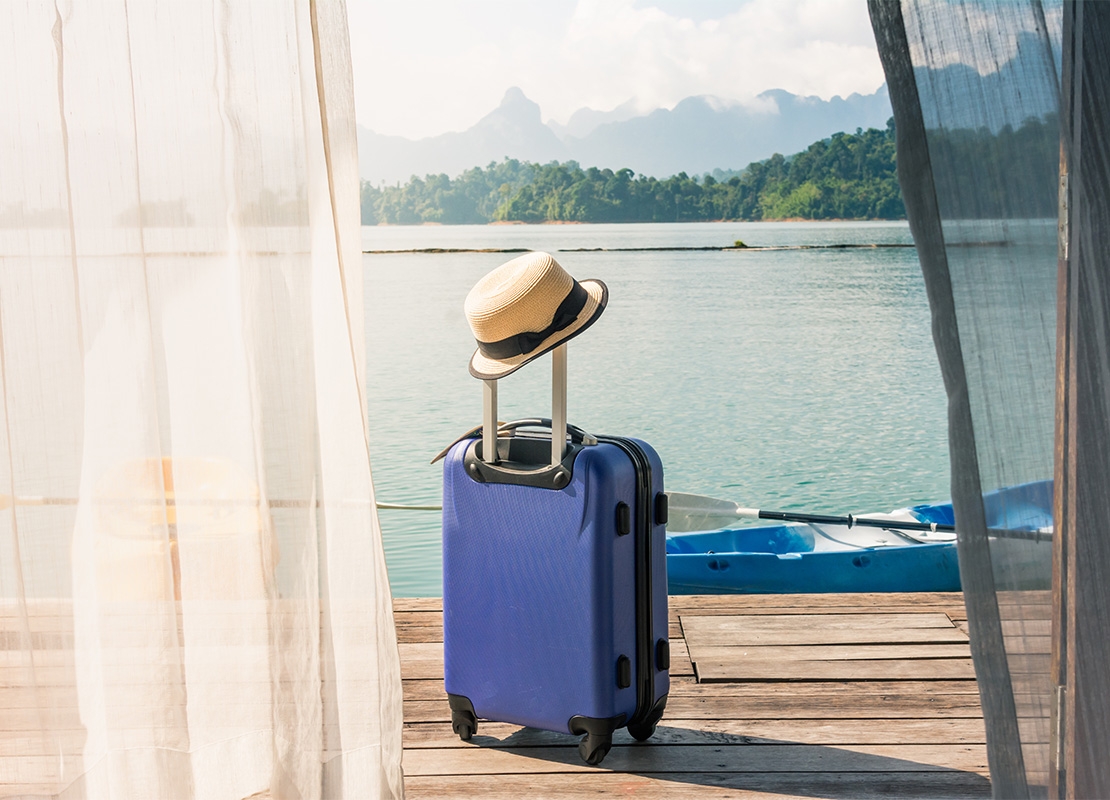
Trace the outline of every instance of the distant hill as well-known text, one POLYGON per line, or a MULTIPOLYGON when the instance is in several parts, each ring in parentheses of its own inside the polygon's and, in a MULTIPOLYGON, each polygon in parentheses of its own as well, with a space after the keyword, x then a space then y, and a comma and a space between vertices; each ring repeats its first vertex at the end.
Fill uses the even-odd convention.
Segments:
POLYGON ((748 165, 742 174, 723 181, 680 173, 662 180, 633 173, 632 169, 583 168, 575 162, 537 164, 510 159, 466 171, 454 179, 439 174, 413 179, 399 187, 362 183, 362 224, 481 223, 494 221, 539 222, 662 222, 801 218, 814 219, 896 219, 905 216, 896 175, 893 125, 852 134, 839 133, 817 142, 789 159, 780 154, 748 165))
POLYGON ((645 175, 664 176, 738 169, 776 153, 793 153, 836 132, 884 126, 892 111, 885 85, 873 94, 836 97, 827 101, 814 97, 802 97, 780 90, 764 91, 752 105, 726 103, 710 97, 689 97, 672 109, 660 109, 637 117, 629 103, 608 112, 580 108, 564 126, 542 121, 540 108, 517 88, 508 89, 500 105, 467 130, 416 140, 378 134, 359 126, 360 177, 375 184, 405 182, 413 175, 457 175, 465 170, 510 158, 537 163, 574 160, 585 167, 619 165, 645 175))
MULTIPOLYGON (((674 175, 661 180, 625 168, 584 168, 575 161, 540 164, 512 159, 469 169, 452 179, 443 174, 412 179, 402 186, 377 186, 364 181, 361 188, 362 224, 528 222, 661 222, 798 219, 900 219, 905 215, 897 174, 894 119, 881 129, 834 134, 791 156, 776 155, 749 164, 735 174, 674 175)), ((976 194, 972 204, 948 201, 945 218, 988 219, 1054 218, 1057 212, 1054 188, 1058 180, 1059 122, 1056 113, 1027 117, 1019 127, 1004 123, 996 131, 986 126, 930 131, 930 142, 952 167, 935 175, 942 196, 948 196, 944 186, 959 182, 995 186, 998 191, 976 194)))

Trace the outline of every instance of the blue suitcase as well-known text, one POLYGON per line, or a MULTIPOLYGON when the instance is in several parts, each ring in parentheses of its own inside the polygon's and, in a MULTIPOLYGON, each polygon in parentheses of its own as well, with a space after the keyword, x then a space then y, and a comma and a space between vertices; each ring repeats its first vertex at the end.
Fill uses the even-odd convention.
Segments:
POLYGON ((599 764, 611 747, 613 732, 624 725, 637 741, 649 738, 663 714, 670 682, 665 556, 666 499, 661 461, 651 446, 632 438, 589 436, 570 425, 571 440, 560 463, 551 465, 552 437, 522 430, 550 420, 528 420, 501 426, 496 442, 497 464, 482 458, 493 437, 460 440, 449 449, 444 465, 443 532, 445 684, 456 734, 470 740, 480 718, 581 735, 578 751, 588 763, 599 764))

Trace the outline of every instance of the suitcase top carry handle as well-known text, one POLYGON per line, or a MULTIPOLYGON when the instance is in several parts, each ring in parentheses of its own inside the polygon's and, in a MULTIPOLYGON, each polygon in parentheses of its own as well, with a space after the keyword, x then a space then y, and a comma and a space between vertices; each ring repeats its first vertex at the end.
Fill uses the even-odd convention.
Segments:
MULTIPOLYGON (((528 418, 501 424, 498 428, 498 435, 528 427, 535 427, 553 430, 552 420, 547 418, 528 418)), ((567 423, 565 428, 573 444, 593 445, 597 443, 597 438, 577 426, 567 423)))
MULTIPOLYGON (((511 434, 520 428, 531 427, 551 428, 551 420, 546 418, 530 418, 499 424, 497 429, 499 437, 506 434, 511 434)), ((597 444, 597 437, 572 424, 567 424, 566 429, 572 444, 578 444, 589 446, 597 444)), ((483 438, 483 426, 478 426, 463 434, 436 455, 430 463, 434 464, 444 458, 451 449, 461 441, 468 439, 483 438)))

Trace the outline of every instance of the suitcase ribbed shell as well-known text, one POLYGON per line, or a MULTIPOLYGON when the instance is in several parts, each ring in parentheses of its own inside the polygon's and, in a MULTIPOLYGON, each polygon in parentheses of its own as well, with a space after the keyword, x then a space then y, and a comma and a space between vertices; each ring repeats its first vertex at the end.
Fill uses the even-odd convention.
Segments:
MULTIPOLYGON (((454 445, 444 464, 444 517, 443 521, 445 685, 448 693, 469 698, 478 717, 565 732, 572 717, 608 718, 636 713, 638 673, 636 579, 637 469, 621 447, 605 442, 583 448, 575 458, 571 483, 563 490, 478 482, 467 476, 462 459, 473 441, 467 440, 454 445), (617 506, 622 502, 633 510, 633 534, 617 534, 617 506), (620 658, 630 660, 632 681, 625 689, 618 686, 620 658)), ((664 530, 660 524, 652 529, 651 652, 667 632, 664 530)), ((652 465, 652 497, 662 490, 662 466, 651 448, 640 442, 652 465)), ((668 691, 667 672, 657 670, 648 707, 668 691)))

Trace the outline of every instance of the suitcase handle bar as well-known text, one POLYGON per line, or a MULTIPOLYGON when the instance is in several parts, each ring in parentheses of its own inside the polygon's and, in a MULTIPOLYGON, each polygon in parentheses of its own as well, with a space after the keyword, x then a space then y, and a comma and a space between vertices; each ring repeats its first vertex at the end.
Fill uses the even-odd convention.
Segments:
MULTIPOLYGON (((565 342, 555 347, 551 352, 552 358, 552 429, 562 430, 567 422, 567 346, 565 342)), ((484 453, 491 463, 496 463, 498 457, 496 444, 497 432, 498 383, 497 379, 485 379, 483 383, 483 417, 482 436, 484 453)), ((566 453, 566 442, 564 437, 551 436, 550 464, 557 467, 562 461, 566 453)))

